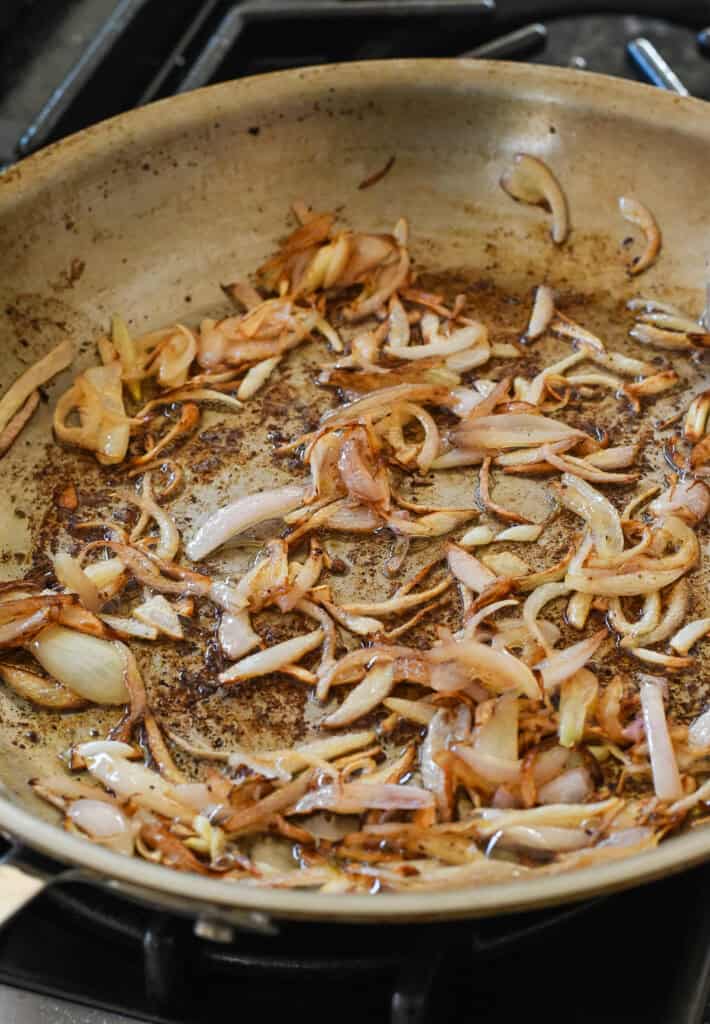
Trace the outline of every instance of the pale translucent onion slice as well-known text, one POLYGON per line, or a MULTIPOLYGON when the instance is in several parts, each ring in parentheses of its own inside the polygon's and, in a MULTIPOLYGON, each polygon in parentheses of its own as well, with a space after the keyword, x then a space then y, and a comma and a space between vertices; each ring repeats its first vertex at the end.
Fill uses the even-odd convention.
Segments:
POLYGON ((428 725, 425 737, 419 748, 419 765, 422 783, 435 797, 438 814, 442 821, 450 820, 451 814, 452 791, 446 772, 438 763, 437 758, 447 750, 455 735, 453 716, 449 709, 441 708, 435 714, 428 725))
POLYGON ((710 709, 704 712, 695 719, 688 728, 688 743, 693 748, 705 749, 710 748, 710 709))
POLYGON ((545 605, 567 595, 570 588, 566 583, 558 582, 551 582, 542 585, 531 592, 525 602, 523 609, 523 620, 531 636, 535 638, 546 653, 551 654, 551 647, 547 642, 537 622, 537 618, 545 605))
MULTIPOLYGON (((474 640, 466 640, 461 642, 445 643, 431 649, 427 654, 428 659, 436 666, 444 666, 449 662, 464 669, 471 679, 478 679, 486 687, 495 693, 515 691, 535 700, 540 698, 540 690, 533 674, 526 664, 505 651, 496 651, 485 645, 474 640)), ((450 685, 445 674, 438 676, 437 682, 432 678, 432 685, 445 692, 449 689, 458 689, 458 680, 455 673, 450 685)))
POLYGON ((640 676, 640 693, 645 733, 648 746, 656 795, 662 800, 677 800, 684 794, 675 754, 669 732, 664 707, 662 681, 650 676, 640 676))
POLYGON ((241 401, 245 401, 252 397, 262 388, 281 361, 282 356, 276 356, 260 361, 250 368, 241 382, 237 391, 237 398, 241 401))
POLYGON ((518 698, 512 694, 505 694, 497 700, 492 713, 486 722, 475 731, 473 746, 478 752, 517 763, 519 756, 518 747, 519 705, 518 698))
POLYGON ((448 577, 426 590, 415 593, 401 593, 383 601, 349 603, 341 606, 345 612, 360 616, 385 616, 398 613, 420 605, 437 597, 450 587, 453 581, 451 577, 448 577))
POLYGON ((542 786, 538 788, 537 796, 540 803, 554 805, 566 804, 575 805, 581 803, 589 797, 593 791, 593 786, 586 768, 580 767, 571 769, 542 786))
POLYGON ((520 780, 521 762, 508 759, 480 751, 475 748, 462 744, 454 744, 451 749, 454 754, 462 760, 471 768, 477 776, 490 785, 516 785, 520 780))
POLYGON ((514 199, 527 203, 546 206, 550 211, 552 219, 551 233, 554 244, 561 245, 566 240, 569 230, 569 216, 566 198, 558 181, 548 166, 541 160, 528 154, 518 153, 514 158, 513 167, 504 173, 500 181, 501 187, 514 199))
POLYGON ((689 351, 696 347, 688 335, 662 329, 646 323, 637 323, 629 332, 630 336, 640 343, 662 350, 673 351, 689 351))
POLYGON ((495 537, 496 542, 510 541, 519 542, 533 542, 538 540, 544 528, 542 524, 520 524, 505 529, 495 537))
POLYGON ((583 849, 594 843, 594 836, 579 829, 568 829, 548 827, 513 826, 496 834, 494 840, 496 849, 528 850, 537 852, 554 853, 561 853, 583 849))
POLYGON ((566 608, 565 617, 570 626, 578 630, 583 629, 586 624, 592 605, 594 599, 593 595, 577 593, 571 594, 571 596, 566 608))
POLYGON ((459 541, 458 544, 464 547, 484 546, 489 544, 495 539, 495 535, 492 529, 487 526, 476 526, 467 531, 459 541))
POLYGON ((555 297, 553 289, 545 285, 540 285, 537 289, 529 323, 525 333, 525 338, 530 341, 536 340, 543 335, 549 326, 555 314, 555 297))
POLYGON ((242 659, 220 674, 218 678, 221 683, 232 683, 246 680, 272 673, 297 662, 306 654, 320 645, 324 636, 323 629, 317 629, 308 634, 290 639, 242 659))
POLYGON ((394 669, 392 663, 378 662, 367 674, 363 680, 353 689, 339 708, 324 719, 323 725, 329 728, 337 728, 350 724, 378 706, 385 698, 389 696, 395 684, 394 669))
POLYGON ((125 682, 124 661, 120 652, 122 645, 52 624, 44 629, 29 644, 30 651, 48 674, 80 696, 95 703, 112 705, 126 703, 128 696, 125 682))
POLYGON ((710 632, 710 618, 703 618, 689 622, 678 631, 669 641, 671 647, 681 655, 687 655, 692 646, 710 632))
POLYGON ((298 485, 290 485, 275 490, 249 495, 224 506, 213 513, 203 522, 185 548, 188 558, 194 561, 200 560, 231 539, 259 523, 279 518, 301 505, 305 496, 305 487, 298 485))
POLYGON ((67 816, 76 826, 93 838, 104 839, 129 833, 129 824, 127 819, 118 807, 112 805, 102 800, 80 799, 73 802, 68 809, 67 816))
POLYGON ((558 733, 560 745, 570 749, 582 741, 584 734, 587 717, 597 698, 598 690, 598 678, 587 669, 580 669, 576 674, 561 684, 558 733))
POLYGON ((509 413, 481 417, 465 423, 457 430, 453 431, 453 439, 460 447, 497 452, 502 449, 527 448, 575 437, 581 440, 588 436, 582 432, 558 421, 539 415, 533 415, 526 413, 509 413))
POLYGON ((98 617, 114 632, 123 638, 134 638, 152 641, 157 639, 158 635, 158 631, 155 627, 146 624, 130 617, 126 617, 108 614, 103 614, 98 617))
POLYGON ((485 838, 490 836, 500 829, 519 825, 533 827, 546 826, 572 828, 583 827, 588 823, 610 816, 621 809, 624 802, 618 798, 611 798, 597 803, 554 804, 523 810, 500 811, 496 809, 486 808, 476 811, 473 816, 476 821, 478 834, 485 838))
POLYGON ((496 574, 476 558, 455 544, 449 543, 447 547, 447 559, 450 571, 458 580, 475 593, 480 594, 496 581, 496 574))
POLYGON ((608 620, 615 631, 626 637, 632 637, 634 641, 655 629, 660 621, 662 609, 661 596, 657 590, 647 595, 644 600, 642 614, 634 623, 627 619, 623 612, 620 599, 616 597, 609 598, 608 611, 608 620))
POLYGON ((531 573, 529 564, 512 552, 494 552, 482 555, 482 562, 495 573, 497 577, 519 579, 531 573))
MULTIPOLYGON (((665 611, 657 625, 650 631, 641 635, 641 643, 646 647, 660 642, 667 639, 676 633, 685 619, 690 599, 690 584, 686 578, 681 578, 674 585, 669 595, 665 611)), ((633 647, 637 641, 635 636, 627 636, 620 642, 623 648, 633 647)))
POLYGON ((696 524, 704 519, 710 507, 710 489, 703 481, 687 478, 677 482, 650 503, 649 510, 653 516, 660 518, 667 515, 681 515, 688 519, 691 524, 696 524))
POLYGON ((452 332, 447 336, 436 333, 432 341, 427 344, 417 345, 408 345, 399 350, 390 346, 385 346, 385 351, 388 355, 407 360, 415 360, 449 356, 480 345, 486 345, 488 331, 482 323, 475 323, 452 332))
POLYGON ((594 575, 601 570, 583 570, 567 574, 566 581, 571 589, 601 596, 639 596, 649 594, 672 584, 687 571, 687 566, 669 570, 654 570, 646 568, 641 570, 633 566, 629 571, 622 573, 610 573, 604 576, 594 575))
POLYGON ((626 468, 634 464, 640 447, 636 444, 630 444, 602 449, 584 457, 584 461, 597 468, 609 470, 613 469, 626 468))
POLYGON ((100 611, 102 603, 100 599, 98 590, 95 584, 81 567, 77 559, 73 558, 68 552, 58 552, 53 558, 54 569, 56 578, 64 588, 77 594, 82 605, 89 611, 96 613, 100 611))
POLYGON ((545 461, 562 472, 573 475, 577 478, 595 483, 627 484, 635 481, 638 477, 638 473, 613 473, 602 470, 590 464, 586 460, 577 458, 573 456, 556 454, 549 446, 543 446, 541 453, 545 461))
POLYGON ((560 481, 559 495, 562 504, 585 520, 591 530, 595 548, 601 556, 617 555, 624 549, 624 537, 618 512, 606 497, 592 487, 589 483, 570 473, 564 473, 560 481))
POLYGON ((401 717, 418 725, 427 726, 431 721, 437 712, 435 706, 422 700, 416 701, 402 698, 388 697, 383 702, 384 706, 401 717))

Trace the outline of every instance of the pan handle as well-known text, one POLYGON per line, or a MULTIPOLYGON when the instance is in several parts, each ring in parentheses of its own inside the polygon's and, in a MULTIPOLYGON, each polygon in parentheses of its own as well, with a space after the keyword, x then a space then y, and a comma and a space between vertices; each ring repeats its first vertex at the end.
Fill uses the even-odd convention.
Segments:
POLYGON ((51 886, 77 883, 105 889, 149 908, 166 911, 192 919, 195 936, 217 943, 230 943, 238 930, 269 936, 279 933, 277 925, 265 914, 232 908, 198 904, 191 898, 158 893, 138 886, 130 886, 81 868, 66 868, 51 859, 29 849, 6 834, 0 833, 0 842, 4 839, 8 848, 0 857, 0 930, 4 927, 14 916, 41 893, 51 886))

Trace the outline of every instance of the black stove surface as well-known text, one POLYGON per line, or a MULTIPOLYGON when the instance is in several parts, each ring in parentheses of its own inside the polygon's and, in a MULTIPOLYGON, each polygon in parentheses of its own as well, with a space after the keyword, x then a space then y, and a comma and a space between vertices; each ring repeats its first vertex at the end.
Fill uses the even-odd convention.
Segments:
POLYGON ((0 981, 160 1024, 212 1024, 230 1012, 242 1019, 306 1019, 312 1024, 394 1020, 396 1024, 450 1021, 515 1024, 527 1019, 554 1024, 701 1024, 705 993, 697 984, 707 958, 710 932, 706 911, 710 887, 710 868, 699 868, 684 875, 578 907, 497 920, 456 925, 383 928, 285 925, 276 937, 237 936, 232 944, 221 945, 194 938, 187 923, 125 904, 115 897, 77 886, 41 896, 0 934, 0 981))
MULTIPOLYGON (((0 932, 0 984, 100 1008, 97 1016, 62 1015, 58 1009, 3 1017, 0 993, 0 1024, 108 1022, 128 1017, 167 1024, 197 1024, 257 1014, 321 1021, 470 1022, 505 1024, 523 1021, 626 1024, 710 1024, 705 1008, 710 977, 710 866, 578 908, 449 927, 390 929, 285 926, 275 938, 240 935, 224 946, 194 937, 187 922, 139 908, 87 887, 59 888, 43 895, 0 932)), ((184 0, 0 0, 0 165, 107 116, 197 85, 297 65, 398 56, 451 56, 485 47, 493 54, 647 80, 627 52, 627 44, 640 37, 648 39, 690 93, 710 100, 710 61, 698 44, 698 32, 710 23, 710 2, 504 0, 390 1, 386 9, 367 0, 184 0), (523 30, 512 41, 499 38, 523 30)))

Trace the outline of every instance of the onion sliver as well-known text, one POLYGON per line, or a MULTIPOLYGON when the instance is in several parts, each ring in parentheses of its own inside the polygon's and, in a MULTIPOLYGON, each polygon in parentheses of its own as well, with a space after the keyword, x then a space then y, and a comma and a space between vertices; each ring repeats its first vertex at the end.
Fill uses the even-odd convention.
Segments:
POLYGON ((22 374, 11 386, 0 401, 0 432, 4 429, 14 415, 24 404, 33 392, 57 374, 68 367, 74 356, 74 347, 70 340, 64 340, 22 374))
POLYGON ((589 711, 596 699, 598 691, 598 679, 592 672, 581 668, 575 675, 562 683, 559 710, 559 740, 561 747, 572 748, 583 739, 586 718, 589 711))
POLYGON ((119 644, 51 624, 29 643, 29 649, 48 674, 80 696, 97 704, 122 704, 127 702, 128 696, 124 678, 124 664, 119 644))
POLYGON ((691 621, 681 628, 669 641, 671 647, 682 655, 686 655, 692 646, 699 640, 705 636, 710 632, 710 618, 705 618, 691 621))
POLYGON ((567 508, 584 519, 592 532, 595 548, 600 555, 609 556, 621 553, 624 547, 624 537, 620 519, 616 510, 607 498, 585 481, 570 473, 564 473, 561 478, 559 492, 561 503, 567 508))
POLYGON ((341 706, 324 720, 323 724, 329 728, 337 728, 349 724, 378 706, 391 693, 395 681, 393 664, 378 662, 369 671, 365 677, 347 697, 341 706))
POLYGON ((496 575, 475 557, 451 542, 447 547, 447 559, 449 568, 454 576, 468 588, 478 594, 482 593, 488 587, 496 582, 496 575))
POLYGON ((688 742, 691 747, 705 749, 710 748, 710 709, 704 712, 689 726, 688 733, 688 742))
POLYGON ((600 630, 589 638, 561 651, 554 651, 548 658, 534 666, 541 674, 545 690, 549 692, 555 689, 562 683, 576 674, 595 653, 608 634, 605 630, 600 630))
POLYGON ((187 556, 194 561, 202 559, 227 541, 259 523, 278 518, 298 507, 302 504, 305 496, 305 489, 301 486, 291 485, 272 491, 249 495, 219 509, 205 520, 185 548, 187 556))
MULTIPOLYGON (((497 693, 513 690, 533 699, 540 699, 540 691, 532 671, 521 661, 505 651, 496 651, 474 640, 467 640, 460 642, 446 643, 433 648, 427 653, 427 657, 436 665, 444 665, 447 661, 464 667, 472 678, 477 678, 488 688, 497 693)), ((450 688, 445 685, 435 686, 445 692, 450 688)), ((455 684, 451 689, 459 688, 455 684)))
POLYGON ((322 786, 301 798, 294 808, 294 813, 308 813, 319 809, 348 814, 358 813, 366 809, 374 808, 386 810, 416 810, 433 805, 433 797, 427 790, 411 785, 402 785, 382 783, 373 785, 364 781, 322 786))
POLYGON ((101 603, 97 587, 81 567, 76 559, 66 552, 58 552, 53 559, 55 575, 60 584, 67 589, 77 594, 82 605, 89 611, 96 613, 100 611, 101 603))
POLYGON ((556 245, 562 244, 567 237, 569 229, 569 216, 566 198, 556 178, 548 166, 541 160, 528 154, 520 154, 515 155, 513 168, 505 172, 500 181, 501 187, 514 199, 527 203, 547 206, 551 213, 552 219, 551 236, 556 245))
POLYGON ((68 818, 83 831, 95 838, 106 838, 127 833, 129 828, 127 820, 119 808, 103 800, 79 799, 71 804, 67 813, 68 818))
POLYGON ((460 428, 453 432, 453 440, 459 447, 498 452, 503 449, 527 448, 571 438, 587 439, 588 435, 563 423, 543 416, 526 413, 510 413, 483 416, 462 424, 460 428))
POLYGON ((603 576, 591 575, 599 570, 581 570, 567 575, 566 580, 571 589, 602 596, 638 596, 652 593, 675 582, 688 569, 683 567, 669 570, 655 570, 647 569, 641 570, 633 567, 625 573, 603 576))
POLYGON ((529 323, 525 335, 526 339, 532 341, 538 339, 547 329, 554 315, 554 292, 549 286, 541 285, 537 289, 529 323))
POLYGON ((581 767, 569 770, 538 789, 538 800, 542 805, 549 804, 555 805, 564 804, 579 804, 589 797, 593 788, 587 770, 581 767))
POLYGON ((542 585, 531 592, 525 602, 523 609, 523 619, 531 636, 535 638, 548 655, 551 651, 551 647, 547 642, 537 623, 537 618, 544 605, 568 594, 569 590, 567 583, 551 582, 542 585))
POLYGON ((241 660, 219 675, 220 683, 230 683, 249 679, 268 674, 279 670, 298 661, 307 653, 321 644, 324 635, 322 629, 317 629, 308 634, 296 637, 273 646, 241 660))
POLYGON ((653 677, 641 676, 640 693, 644 725, 649 751, 656 795, 662 800, 678 800, 683 794, 683 790, 675 754, 669 733, 663 702, 663 694, 661 682, 653 677))
POLYGON ((221 647, 227 658, 234 659, 241 658, 260 645, 260 637, 252 628, 249 614, 246 609, 236 613, 225 612, 222 617, 218 631, 218 639, 221 647))
POLYGON ((456 744, 451 747, 453 753, 460 758, 483 780, 491 785, 508 784, 517 784, 520 780, 521 763, 480 751, 475 748, 462 744, 456 744))

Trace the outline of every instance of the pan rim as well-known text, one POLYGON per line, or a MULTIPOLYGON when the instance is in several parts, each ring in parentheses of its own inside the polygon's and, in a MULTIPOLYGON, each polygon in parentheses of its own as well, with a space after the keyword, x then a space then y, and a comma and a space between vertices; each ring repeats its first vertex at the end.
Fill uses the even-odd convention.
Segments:
MULTIPOLYGON (((119 153, 125 145, 154 140, 156 133, 179 131, 229 113, 265 112, 297 97, 302 104, 321 99, 328 88, 335 88, 334 98, 358 94, 378 88, 454 91, 461 95, 524 96, 595 112, 601 117, 667 126, 670 131, 710 142, 710 118, 704 101, 664 93, 649 86, 591 73, 538 65, 455 59, 418 59, 339 64, 273 73, 211 86, 154 103, 95 125, 39 151, 0 175, 0 217, 19 202, 31 200, 61 174, 119 153)), ((282 918, 360 922, 420 922, 516 912, 577 900, 651 881, 710 858, 710 831, 703 830, 672 838, 655 849, 630 857, 549 877, 440 891, 384 894, 329 894, 248 888, 242 884, 183 874, 99 847, 37 817, 0 794, 0 827, 54 859, 98 873, 127 891, 139 887, 159 896, 186 898, 195 904, 237 909, 282 918)))

